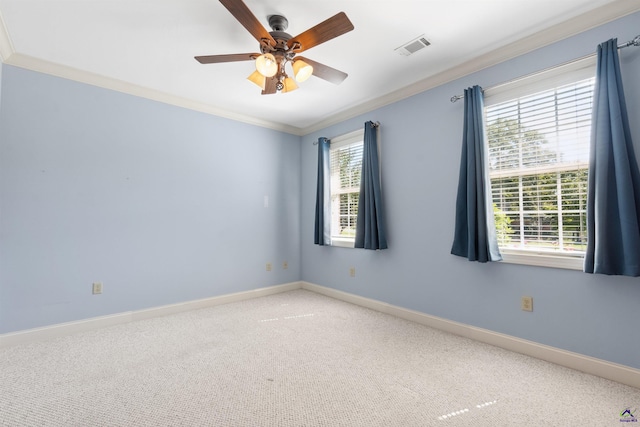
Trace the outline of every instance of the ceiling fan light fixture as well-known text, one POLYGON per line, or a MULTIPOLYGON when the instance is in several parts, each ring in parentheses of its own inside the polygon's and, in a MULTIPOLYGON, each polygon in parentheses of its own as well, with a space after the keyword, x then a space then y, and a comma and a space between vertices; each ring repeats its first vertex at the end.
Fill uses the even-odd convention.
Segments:
POLYGON ((313 73, 313 67, 307 63, 299 59, 294 61, 293 65, 293 69, 295 78, 295 80, 299 82, 303 82, 307 80, 313 73))
POLYGON ((278 69, 278 65, 276 60, 274 56, 270 53, 266 53, 261 55, 257 57, 255 62, 256 66, 256 70, 261 74, 266 77, 273 77, 277 73, 278 69))
POLYGON ((265 90, 266 84, 266 77, 263 75, 257 70, 247 77, 247 79, 258 86, 263 90, 265 90))
POLYGON ((340 12, 303 32, 294 37, 284 31, 288 28, 288 20, 283 15, 271 15, 267 17, 273 31, 267 31, 245 3, 245 0, 219 0, 222 4, 249 33, 258 41, 260 48, 258 53, 245 53, 199 56, 194 57, 200 64, 207 64, 253 60, 257 71, 262 77, 252 74, 248 79, 263 89, 261 94, 266 95, 284 91, 288 92, 298 88, 296 81, 303 82, 312 75, 338 85, 346 78, 348 74, 303 57, 295 58, 297 54, 333 39, 353 30, 354 26, 344 12, 340 12), (286 75, 285 67, 293 68, 291 78, 286 75), (291 67, 286 64, 291 63, 291 67))
POLYGON ((283 87, 281 91, 283 93, 285 93, 298 89, 298 87, 294 79, 288 76, 284 78, 283 83, 283 87))

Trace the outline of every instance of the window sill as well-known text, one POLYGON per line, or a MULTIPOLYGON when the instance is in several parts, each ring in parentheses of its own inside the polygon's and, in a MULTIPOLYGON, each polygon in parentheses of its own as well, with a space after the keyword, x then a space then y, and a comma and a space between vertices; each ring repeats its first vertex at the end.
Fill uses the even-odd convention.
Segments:
POLYGON ((525 265, 567 269, 583 271, 584 257, 580 256, 573 257, 571 256, 562 256, 523 251, 503 250, 501 252, 504 263, 517 264, 525 265))
POLYGON ((332 237, 331 240, 331 246, 347 248, 354 248, 355 240, 356 239, 350 238, 344 238, 332 237))

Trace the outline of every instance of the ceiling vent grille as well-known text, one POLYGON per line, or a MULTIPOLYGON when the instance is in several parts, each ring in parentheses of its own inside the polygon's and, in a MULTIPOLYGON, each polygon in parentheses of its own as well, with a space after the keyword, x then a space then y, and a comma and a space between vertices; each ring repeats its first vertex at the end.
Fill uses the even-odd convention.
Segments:
POLYGON ((396 52, 404 56, 408 56, 417 52, 418 51, 423 49, 431 44, 423 35, 422 35, 417 38, 395 49, 396 52))

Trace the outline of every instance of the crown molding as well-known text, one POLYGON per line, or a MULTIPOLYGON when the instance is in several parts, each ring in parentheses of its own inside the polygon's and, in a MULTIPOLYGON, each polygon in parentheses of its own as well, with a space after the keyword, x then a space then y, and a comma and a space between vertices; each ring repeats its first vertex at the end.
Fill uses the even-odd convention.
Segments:
POLYGON ((607 23, 630 14, 640 11, 640 2, 636 0, 619 0, 605 6, 600 7, 504 46, 454 67, 432 76, 375 99, 371 99, 353 107, 345 109, 310 126, 303 129, 303 134, 306 135, 399 101, 426 91, 519 56, 607 23))
POLYGON ((18 53, 14 53, 4 62, 10 65, 91 85, 127 94, 208 114, 278 131, 297 135, 301 135, 299 128, 282 124, 275 123, 249 116, 235 113, 206 104, 153 89, 90 72, 47 61, 18 53))
POLYGON ((10 58, 15 52, 14 48, 1 12, 0 13, 0 61, 4 62, 10 58))
POLYGON ((640 11, 640 2, 636 0, 619 0, 566 21, 480 56, 437 74, 379 97, 370 99, 342 110, 310 126, 302 128, 272 122, 233 112, 206 104, 145 87, 21 54, 16 52, 5 24, 0 13, 0 59, 7 64, 120 92, 253 125, 300 136, 309 134, 437 87, 529 52, 580 33, 635 12, 640 11))

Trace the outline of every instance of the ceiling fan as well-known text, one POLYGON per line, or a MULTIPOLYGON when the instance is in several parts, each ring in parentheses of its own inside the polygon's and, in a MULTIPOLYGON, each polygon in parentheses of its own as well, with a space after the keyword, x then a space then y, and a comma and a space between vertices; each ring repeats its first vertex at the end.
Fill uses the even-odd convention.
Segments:
POLYGON ((204 64, 255 60, 256 70, 247 78, 262 88, 262 94, 273 94, 279 91, 285 93, 297 89, 296 81, 301 82, 306 80, 312 75, 336 84, 340 83, 347 77, 346 73, 309 59, 295 55, 348 32, 355 28, 344 12, 341 12, 294 37, 285 32, 288 26, 288 20, 282 15, 272 15, 268 17, 269 24, 273 31, 269 32, 264 28, 242 0, 219 0, 229 11, 251 34, 260 44, 260 53, 254 53, 196 56, 196 60, 204 64), (291 63, 295 80, 286 73, 285 67, 287 63, 291 63))

